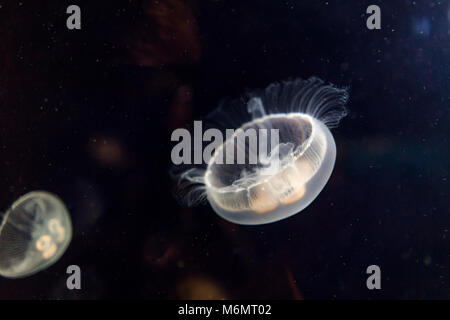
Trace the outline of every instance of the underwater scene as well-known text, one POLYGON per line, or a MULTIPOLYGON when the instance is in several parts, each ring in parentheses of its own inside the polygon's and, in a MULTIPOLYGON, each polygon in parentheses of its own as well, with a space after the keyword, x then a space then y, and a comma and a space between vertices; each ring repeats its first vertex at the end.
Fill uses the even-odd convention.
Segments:
POLYGON ((33 1, 0 1, 0 300, 408 300, 449 300, 450 296, 450 7, 449 1, 227 0, 33 1))

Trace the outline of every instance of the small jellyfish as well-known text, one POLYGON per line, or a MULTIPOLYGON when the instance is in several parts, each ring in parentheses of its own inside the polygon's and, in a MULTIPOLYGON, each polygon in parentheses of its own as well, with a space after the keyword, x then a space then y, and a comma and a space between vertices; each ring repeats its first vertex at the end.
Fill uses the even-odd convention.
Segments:
POLYGON ((72 227, 70 217, 67 209, 63 202, 56 196, 47 192, 41 191, 35 191, 24 195, 14 202, 4 215, 0 227, 0 275, 10 278, 21 278, 31 275, 47 268, 58 260, 63 254, 67 248, 71 240, 72 234, 72 227))
POLYGON ((235 130, 212 154, 211 158, 202 166, 183 167, 175 176, 178 181, 178 193, 188 205, 198 204, 206 198, 215 212, 225 219, 234 223, 248 225, 256 225, 274 222, 291 216, 305 209, 318 195, 324 187, 331 175, 336 157, 336 145, 329 128, 335 127, 347 113, 348 92, 315 77, 306 80, 296 79, 270 84, 266 89, 249 92, 245 98, 220 105, 207 119, 214 124, 210 125, 223 131, 231 127, 235 130), (271 143, 271 134, 255 136, 259 143, 256 148, 246 136, 250 129, 255 130, 264 129, 270 133, 275 128, 279 138, 271 143), (245 160, 256 159, 252 162, 229 161, 237 158, 243 151, 245 160), (266 148, 266 156, 259 151, 266 148))

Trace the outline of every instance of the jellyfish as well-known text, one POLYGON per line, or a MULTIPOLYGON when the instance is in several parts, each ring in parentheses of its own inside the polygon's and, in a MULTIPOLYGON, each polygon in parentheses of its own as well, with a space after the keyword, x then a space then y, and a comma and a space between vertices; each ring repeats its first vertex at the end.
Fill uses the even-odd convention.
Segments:
POLYGON ((20 278, 29 276, 47 268, 56 262, 63 254, 71 241, 72 233, 72 227, 70 217, 67 209, 63 202, 56 196, 44 191, 34 191, 24 195, 14 202, 10 208, 3 214, 0 226, 0 275, 9 278, 20 278))
POLYGON ((216 128, 222 132, 234 128, 233 134, 227 135, 223 142, 213 151, 207 162, 202 165, 179 166, 173 175, 178 182, 176 194, 183 203, 192 206, 207 200, 215 212, 224 219, 237 224, 256 225, 271 223, 284 219, 302 211, 317 197, 331 176, 336 158, 336 145, 330 129, 337 126, 342 118, 347 115, 348 90, 325 82, 317 77, 311 77, 305 80, 297 78, 271 84, 263 90, 251 90, 241 99, 223 103, 205 119, 211 128, 216 128), (257 135, 258 144, 253 143, 248 132, 265 129, 266 135, 257 135), (244 162, 235 161, 239 154, 243 155, 244 162), (272 139, 275 135, 270 132, 277 132, 277 139, 272 139))

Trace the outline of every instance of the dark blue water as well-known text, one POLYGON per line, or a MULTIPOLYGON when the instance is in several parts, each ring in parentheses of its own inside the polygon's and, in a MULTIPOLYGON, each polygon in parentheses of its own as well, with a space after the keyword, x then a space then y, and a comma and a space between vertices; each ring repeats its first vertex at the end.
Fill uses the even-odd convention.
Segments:
POLYGON ((158 27, 158 21, 148 18, 138 2, 110 1, 104 5, 81 2, 84 26, 78 33, 65 30, 65 3, 53 1, 12 7, 3 25, 5 70, 0 78, 4 81, 1 140, 4 178, 0 185, 2 205, 5 209, 15 198, 29 190, 42 189, 58 193, 71 210, 75 236, 67 252, 57 264, 35 276, 21 280, 0 280, 0 298, 141 298, 158 299, 200 297, 311 299, 448 299, 450 290, 449 234, 450 222, 450 100, 449 4, 445 1, 381 1, 381 30, 366 29, 368 2, 334 1, 189 1, 190 14, 169 0, 170 11, 161 19, 169 26, 158 27), (219 218, 208 205, 187 210, 176 203, 169 174, 172 131, 210 113, 222 98, 239 96, 247 88, 263 88, 270 83, 292 77, 316 76, 350 90, 349 114, 333 132, 339 152, 332 177, 318 198, 303 213, 273 224, 250 227, 234 225, 219 218), (66 266, 77 263, 83 272, 84 290, 75 293, 65 290, 66 266), (381 267, 381 290, 366 289, 366 267, 374 264, 381 267), (141 40, 152 46, 140 59, 133 55, 132 45, 141 40), (189 18, 198 28, 183 23, 189 18))

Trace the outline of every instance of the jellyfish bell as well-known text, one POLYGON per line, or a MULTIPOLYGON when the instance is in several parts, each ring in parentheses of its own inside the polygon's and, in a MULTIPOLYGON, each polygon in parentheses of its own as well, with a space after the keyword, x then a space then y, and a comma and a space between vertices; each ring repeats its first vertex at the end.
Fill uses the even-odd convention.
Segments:
POLYGON ((238 224, 255 225, 270 223, 289 217, 305 209, 319 194, 331 176, 336 158, 336 145, 330 130, 347 114, 346 105, 348 98, 348 90, 338 88, 315 77, 306 80, 297 79, 271 84, 264 90, 257 90, 249 93, 246 100, 223 105, 211 115, 214 121, 222 121, 222 126, 237 129, 214 153, 209 162, 205 166, 188 168, 178 175, 179 189, 186 204, 192 205, 206 199, 217 214, 227 220, 238 224), (279 138, 273 143, 271 135, 256 136, 258 140, 258 149, 251 145, 251 139, 244 138, 249 131, 264 129, 266 133, 275 128, 279 138), (246 160, 257 158, 256 162, 226 161, 230 158, 236 159, 243 152, 246 160), (266 155, 260 153, 261 146, 267 151, 266 155))
MULTIPOLYGON (((333 138, 327 127, 313 118, 300 114, 266 116, 267 126, 277 126, 282 134, 283 143, 290 145, 285 152, 279 152, 280 164, 276 171, 268 170, 273 162, 269 163, 269 166, 255 166, 252 170, 252 174, 247 174, 241 177, 242 171, 239 165, 221 164, 216 164, 214 160, 209 164, 205 174, 205 182, 208 201, 217 213, 226 219, 236 223, 245 224, 259 224, 273 222, 289 216, 302 210, 314 200, 322 189, 329 178, 333 168, 336 155, 336 149, 333 138), (231 185, 223 184, 224 178, 234 181, 231 185), (287 136, 283 136, 283 132, 289 132, 287 136)), ((233 143, 231 140, 225 143, 224 148, 233 143)))
POLYGON ((47 268, 56 262, 63 254, 67 248, 71 240, 72 234, 72 229, 70 217, 67 209, 63 202, 56 196, 50 193, 43 191, 34 191, 23 196, 13 203, 4 215, 0 227, 0 275, 9 278, 19 278, 31 275, 47 268))

